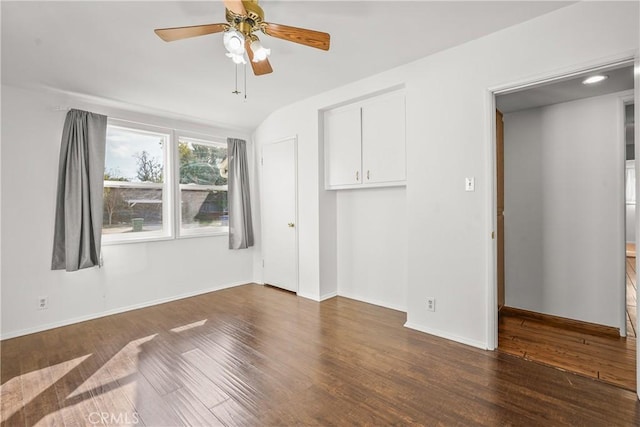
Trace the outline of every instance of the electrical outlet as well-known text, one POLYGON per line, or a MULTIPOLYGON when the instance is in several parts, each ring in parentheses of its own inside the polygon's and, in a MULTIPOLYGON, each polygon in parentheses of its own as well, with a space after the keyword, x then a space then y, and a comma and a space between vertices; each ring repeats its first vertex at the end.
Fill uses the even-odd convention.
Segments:
POLYGON ((48 308, 48 298, 47 296, 43 296, 38 298, 38 310, 43 310, 48 308))
POLYGON ((465 178, 465 191, 470 192, 476 191, 475 190, 475 178, 473 177, 469 177, 465 178))
POLYGON ((432 297, 427 299, 427 310, 435 312, 435 298, 432 297))

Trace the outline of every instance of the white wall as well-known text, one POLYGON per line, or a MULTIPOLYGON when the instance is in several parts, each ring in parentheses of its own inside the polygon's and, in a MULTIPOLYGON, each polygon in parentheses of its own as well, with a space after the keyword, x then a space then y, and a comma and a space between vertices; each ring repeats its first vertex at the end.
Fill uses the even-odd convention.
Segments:
MULTIPOLYGON (((543 140, 542 109, 536 108, 504 115, 505 159, 505 304, 509 306, 544 312, 541 302, 544 298, 543 285, 544 258, 542 233, 544 228, 543 219, 543 158, 541 141, 543 140)), ((575 212, 570 212, 567 219, 572 220, 575 212)))
POLYGON ((306 295, 320 297, 320 270, 332 268, 321 261, 320 214, 324 197, 318 181, 320 160, 318 121, 318 110, 403 83, 407 94, 407 128, 408 184, 406 189, 408 262, 407 291, 407 326, 480 347, 493 347, 494 341, 489 305, 493 306, 494 284, 492 269, 493 185, 491 122, 492 109, 488 89, 571 70, 638 53, 638 4, 634 2, 616 3, 582 2, 392 70, 296 103, 275 112, 259 126, 254 135, 257 144, 297 134, 299 138, 300 287, 306 295), (464 178, 468 176, 476 177, 476 192, 464 192, 464 178), (429 296, 437 299, 435 312, 426 311, 426 300, 429 296))
POLYGON ((505 291, 507 306, 617 327, 621 327, 625 277, 624 192, 624 149, 621 110, 623 92, 548 106, 504 115, 505 131, 505 291))
POLYGON ((390 187, 386 188, 341 191, 337 191, 337 272, 338 294, 347 297, 399 310, 406 311, 407 303, 407 264, 406 187, 390 187))
MULTIPOLYGON (((32 91, 2 86, 2 242, 2 339, 74 321, 181 296, 200 293, 231 285, 250 282, 253 277, 252 250, 228 251, 227 236, 205 237, 156 242, 103 246, 104 266, 72 273, 50 270, 59 150, 65 112, 53 110, 59 105, 85 109, 114 117, 219 136, 248 137, 246 132, 189 123, 173 119, 166 119, 95 104, 66 95, 32 91), (49 310, 36 310, 37 297, 49 296, 49 310)), ((250 146, 250 161, 254 151, 250 146)))

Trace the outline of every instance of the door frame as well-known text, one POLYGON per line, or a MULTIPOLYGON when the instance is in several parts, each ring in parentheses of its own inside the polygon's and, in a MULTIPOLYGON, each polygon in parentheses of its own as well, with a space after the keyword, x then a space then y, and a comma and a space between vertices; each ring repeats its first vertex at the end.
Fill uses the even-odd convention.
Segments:
MULTIPOLYGON (((295 274, 296 284, 295 282, 296 295, 299 291, 299 230, 299 225, 298 214, 299 210, 298 183, 298 136, 296 135, 281 138, 261 145, 260 150, 259 172, 260 184, 264 183, 263 178, 263 153, 265 147, 290 141, 293 141, 294 180, 294 185, 295 211, 294 216, 295 250, 295 258, 294 262, 295 266, 295 274)), ((261 230, 262 238, 264 235, 264 216, 262 213, 265 205, 263 188, 261 186, 260 197, 260 204, 261 230)), ((264 243, 262 243, 261 265, 262 269, 262 283, 266 284, 264 273, 264 268, 265 250, 264 243)))
MULTIPOLYGON (((497 228, 497 178, 496 153, 496 104, 495 99, 496 95, 505 94, 576 76, 586 72, 592 72, 618 65, 635 65, 635 75, 634 94, 637 99, 640 91, 640 55, 634 51, 584 64, 578 65, 528 78, 496 85, 488 88, 485 93, 485 121, 488 125, 485 132, 485 174, 491 181, 491 185, 487 185, 486 195, 487 207, 487 256, 486 263, 487 269, 486 334, 487 350, 496 350, 498 342, 497 253, 497 240, 491 237, 497 228)), ((635 149, 640 153, 640 129, 636 125, 635 134, 635 149)), ((636 215, 636 242, 640 234, 640 215, 636 215)), ((638 382, 640 385, 640 357, 637 361, 637 370, 638 382)), ((637 340, 636 354, 640 354, 640 340, 637 340)), ((636 156, 636 167, 639 171, 640 156, 636 156)), ((637 124, 640 109, 635 110, 635 120, 637 124)), ((640 188, 640 180, 636 180, 637 193, 640 188)), ((639 263, 636 257, 636 270, 639 263)), ((638 396, 640 399, 640 388, 638 388, 638 396)), ((640 315, 640 304, 637 311, 640 315)))
MULTIPOLYGON (((624 208, 622 218, 622 225, 624 236, 624 248, 622 249, 624 252, 624 269, 625 275, 623 281, 622 296, 623 294, 622 305, 622 315, 620 331, 620 335, 623 337, 627 337, 626 318, 626 311, 627 307, 626 298, 626 224, 627 217, 626 210, 626 149, 625 126, 625 106, 631 103, 635 103, 634 93, 630 95, 623 95, 619 97, 618 108, 618 113, 620 134, 619 138, 620 142, 624 148, 624 152, 622 161, 624 162, 624 175, 621 177, 622 181, 622 190, 623 188, 622 201, 624 208)), ((637 210, 635 221, 637 227, 637 210)), ((636 258, 636 265, 637 263, 637 256, 636 258)))

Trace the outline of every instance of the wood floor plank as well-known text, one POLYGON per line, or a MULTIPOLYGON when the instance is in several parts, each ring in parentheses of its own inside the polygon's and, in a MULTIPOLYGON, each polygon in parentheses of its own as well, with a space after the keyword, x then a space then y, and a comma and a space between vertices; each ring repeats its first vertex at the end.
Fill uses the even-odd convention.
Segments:
POLYGON ((602 333, 588 325, 585 330, 572 321, 569 328, 565 329, 557 317, 546 323, 544 315, 532 317, 526 311, 521 319, 518 310, 507 310, 502 312, 499 324, 499 349, 509 354, 614 384, 632 390, 636 389, 635 366, 636 368, 635 338, 615 336, 606 332, 602 333))
POLYGON ((195 395, 185 388, 181 388, 164 396, 164 400, 173 407, 175 408, 179 425, 200 426, 206 426, 215 427, 224 425, 195 395))
MULTIPOLYGON (((500 352, 485 351, 405 328, 406 314, 340 297, 319 303, 260 285, 245 285, 2 342, 3 405, 13 412, 5 418, 3 425, 87 425, 88 416, 96 411, 138 419, 138 425, 225 425, 278 426, 301 425, 509 425, 525 426, 554 425, 626 426, 640 424, 640 404, 633 392, 568 372, 562 371, 500 352)), ((500 318, 500 346, 526 357, 522 335, 536 325, 533 320, 500 318)), ((624 359, 606 358, 596 373, 605 381, 620 382, 626 374, 624 359)), ((552 328, 539 327, 543 338, 530 340, 534 345, 532 355, 538 349, 585 358, 584 354, 558 351, 552 328)), ((604 351, 607 340, 574 332, 574 344, 588 350, 604 351)))
MULTIPOLYGON (((637 337, 638 330, 637 317, 637 300, 636 259, 635 257, 627 257, 626 262, 627 266, 626 271, 626 295, 628 324, 627 327, 627 336, 633 337, 637 337)), ((634 247, 634 256, 635 254, 635 245, 634 247)))

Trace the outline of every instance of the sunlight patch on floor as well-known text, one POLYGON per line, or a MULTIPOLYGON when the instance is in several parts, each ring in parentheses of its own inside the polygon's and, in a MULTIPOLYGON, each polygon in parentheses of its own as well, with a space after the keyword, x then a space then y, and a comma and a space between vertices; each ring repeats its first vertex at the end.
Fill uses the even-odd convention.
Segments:
POLYGON ((0 387, 0 398, 1 404, 2 422, 6 421, 22 407, 49 388, 92 355, 91 353, 74 359, 41 369, 26 373, 20 376, 12 378, 0 387))
POLYGON ((207 321, 207 319, 203 319, 203 320, 195 322, 185 325, 171 329, 171 331, 177 333, 181 332, 204 325, 207 321))
POLYGON ((96 370, 92 375, 71 393, 67 396, 67 400, 84 396, 89 396, 103 394, 113 388, 118 388, 121 384, 125 384, 132 381, 127 381, 127 377, 131 377, 137 373, 137 356, 140 351, 139 347, 143 344, 155 338, 158 334, 154 334, 130 342, 127 344, 110 359, 96 370))

